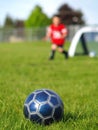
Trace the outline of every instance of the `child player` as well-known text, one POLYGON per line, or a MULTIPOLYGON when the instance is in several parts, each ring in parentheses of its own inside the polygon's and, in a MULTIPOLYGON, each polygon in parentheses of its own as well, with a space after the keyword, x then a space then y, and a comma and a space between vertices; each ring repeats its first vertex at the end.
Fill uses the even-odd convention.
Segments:
POLYGON ((61 20, 60 15, 54 15, 52 19, 52 24, 48 27, 46 35, 46 39, 50 38, 51 40, 52 45, 51 48, 51 53, 49 58, 50 60, 54 59, 54 57, 56 49, 58 49, 58 51, 64 55, 67 60, 68 56, 68 52, 63 49, 64 44, 67 34, 67 29, 64 24, 61 23, 61 20))

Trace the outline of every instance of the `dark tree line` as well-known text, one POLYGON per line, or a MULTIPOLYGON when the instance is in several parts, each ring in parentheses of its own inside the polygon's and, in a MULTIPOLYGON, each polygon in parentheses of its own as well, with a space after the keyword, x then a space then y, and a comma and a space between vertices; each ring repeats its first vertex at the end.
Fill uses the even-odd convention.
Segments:
POLYGON ((4 23, 4 27, 13 27, 14 26, 14 22, 12 18, 8 15, 7 15, 4 23))
POLYGON ((58 13, 59 13, 62 19, 63 23, 68 24, 66 25, 80 24, 81 25, 85 23, 84 19, 83 18, 83 13, 81 11, 72 9, 69 5, 65 4, 63 5, 58 9, 58 13))
MULTIPOLYGON (((51 22, 51 18, 50 18, 45 14, 40 6, 36 6, 31 12, 27 19, 25 20, 17 20, 19 19, 14 20, 8 15, 7 15, 5 20, 4 27, 18 28, 22 27, 20 28, 28 27, 26 28, 30 27, 28 28, 35 27, 40 27, 49 25, 51 22)), ((85 24, 85 22, 83 18, 83 13, 81 11, 72 9, 69 5, 65 4, 63 4, 58 10, 58 12, 61 16, 63 23, 65 23, 67 25, 74 25, 78 24, 80 25, 85 24)))
POLYGON ((7 28, 16 28, 20 27, 23 28, 24 26, 24 20, 18 20, 20 19, 13 20, 13 18, 11 16, 7 15, 4 23, 4 27, 7 28))

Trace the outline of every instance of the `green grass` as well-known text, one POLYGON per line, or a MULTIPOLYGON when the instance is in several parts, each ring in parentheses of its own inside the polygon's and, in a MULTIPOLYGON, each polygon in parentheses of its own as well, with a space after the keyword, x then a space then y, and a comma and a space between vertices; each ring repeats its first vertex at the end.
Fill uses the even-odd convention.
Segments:
POLYGON ((10 44, 4 43, 6 44, 0 44, 0 130, 62 130, 98 130, 98 73, 98 58, 90 58, 86 56, 79 56, 65 60, 63 56, 57 52, 56 56, 54 61, 49 61, 48 58, 50 50, 50 44, 46 43, 38 42, 33 43, 24 43, 10 44), (41 89, 42 88, 46 88, 51 89, 59 94, 63 101, 64 105, 64 119, 58 123, 54 123, 49 126, 42 126, 32 123, 24 118, 23 111, 23 105, 26 98, 31 92, 37 89, 41 89))

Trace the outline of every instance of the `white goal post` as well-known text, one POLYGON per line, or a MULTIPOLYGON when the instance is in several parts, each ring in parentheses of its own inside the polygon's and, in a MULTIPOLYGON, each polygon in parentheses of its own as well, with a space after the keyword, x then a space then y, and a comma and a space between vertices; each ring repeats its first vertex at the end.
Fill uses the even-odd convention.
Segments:
POLYGON ((92 32, 96 33, 97 32, 98 34, 98 26, 89 26, 81 28, 79 31, 78 30, 72 40, 71 44, 69 48, 68 55, 69 53, 69 57, 73 57, 75 54, 76 49, 77 45, 78 44, 80 39, 81 39, 83 43, 82 44, 84 45, 82 45, 84 49, 85 53, 89 54, 88 53, 88 48, 86 47, 86 43, 84 38, 83 37, 84 34, 87 33, 92 33, 92 32))

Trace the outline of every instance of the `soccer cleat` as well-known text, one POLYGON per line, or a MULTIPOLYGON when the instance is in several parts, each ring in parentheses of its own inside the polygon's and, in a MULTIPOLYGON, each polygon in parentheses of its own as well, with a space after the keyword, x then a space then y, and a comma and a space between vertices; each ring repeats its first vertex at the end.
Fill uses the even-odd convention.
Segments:
POLYGON ((52 56, 48 58, 50 59, 48 60, 53 60, 55 58, 52 56))

